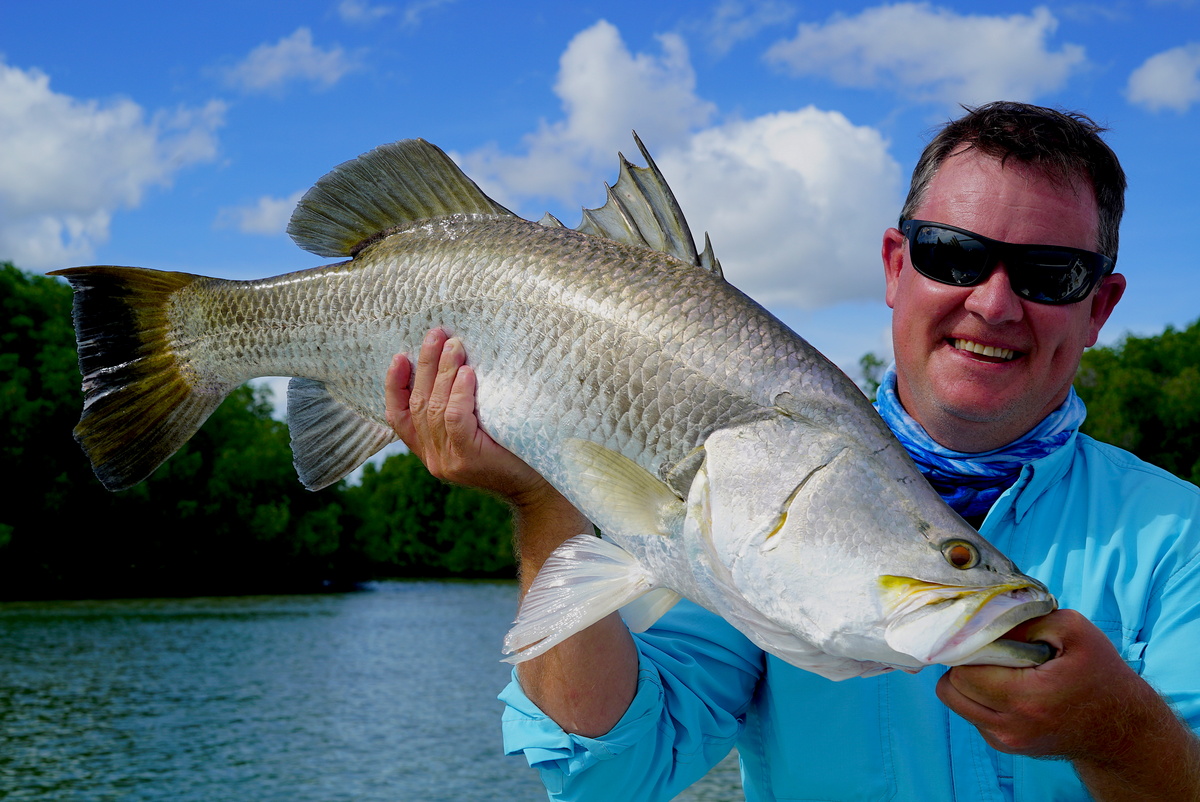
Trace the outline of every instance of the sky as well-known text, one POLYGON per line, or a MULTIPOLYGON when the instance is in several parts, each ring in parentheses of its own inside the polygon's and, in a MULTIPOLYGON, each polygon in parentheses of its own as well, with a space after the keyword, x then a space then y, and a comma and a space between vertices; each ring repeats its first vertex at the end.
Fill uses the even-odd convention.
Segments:
POLYGON ((934 130, 967 105, 1005 98, 1079 110, 1103 125, 1130 178, 1118 266, 1130 285, 1100 343, 1187 325, 1200 315, 1193 242, 1200 219, 1200 0, 1108 0, 1104 2, 990 2, 887 3, 696 0, 536 2, 313 0, 182 3, 0 0, 0 257, 33 272, 84 264, 133 265, 235 278, 256 278, 320 265, 328 261, 298 249, 284 232, 297 198, 330 168, 388 141, 420 136, 442 147, 496 200, 532 220, 549 210, 570 226, 604 200, 604 182, 616 182, 618 152, 641 164, 631 133, 635 129, 672 185, 699 243, 707 231, 727 276, 850 373, 868 350, 890 359, 889 311, 883 301, 880 234, 895 223, 913 164, 934 130))

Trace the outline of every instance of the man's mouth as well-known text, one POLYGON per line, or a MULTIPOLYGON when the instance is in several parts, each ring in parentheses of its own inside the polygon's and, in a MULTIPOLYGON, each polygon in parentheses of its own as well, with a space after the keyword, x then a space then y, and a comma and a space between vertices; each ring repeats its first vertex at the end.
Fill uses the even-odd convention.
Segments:
POLYGON ((952 340, 952 344, 956 349, 966 351, 978 356, 999 362, 1008 362, 1019 356, 1019 352, 1006 348, 983 345, 967 339, 957 338, 952 340))

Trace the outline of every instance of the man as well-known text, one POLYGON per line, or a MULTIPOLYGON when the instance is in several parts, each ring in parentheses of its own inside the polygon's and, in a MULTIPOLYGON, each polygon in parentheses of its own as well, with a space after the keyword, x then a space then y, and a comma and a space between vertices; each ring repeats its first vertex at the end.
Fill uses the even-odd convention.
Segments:
MULTIPOLYGON (((1019 627, 1013 635, 1053 645, 1057 657, 1032 669, 974 666, 832 683, 765 655, 721 619, 683 602, 635 640, 615 614, 517 669, 518 681, 504 691, 506 748, 538 767, 552 799, 669 799, 737 745, 748 799, 1200 800, 1200 745, 1191 729, 1200 726, 1200 495, 1196 488, 1076 432, 1084 410, 1070 387, 1084 347, 1091 346, 1125 288, 1125 277, 1113 272, 1125 177, 1090 119, 1019 104, 996 103, 971 111, 935 138, 918 164, 900 227, 885 231, 882 250, 897 362, 881 390, 880 411, 943 496, 1024 570, 1047 584, 1065 608, 1019 627)), ((479 431, 473 412, 474 379, 460 343, 435 330, 424 342, 409 389, 410 365, 398 356, 388 376, 388 420, 436 476, 494 491, 513 503, 523 593, 552 548, 591 525, 538 475, 479 431)))

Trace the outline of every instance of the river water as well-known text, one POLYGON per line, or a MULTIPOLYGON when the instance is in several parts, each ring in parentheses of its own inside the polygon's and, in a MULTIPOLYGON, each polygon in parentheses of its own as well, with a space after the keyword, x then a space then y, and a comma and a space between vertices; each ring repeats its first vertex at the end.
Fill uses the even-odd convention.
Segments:
MULTIPOLYGON (((304 596, 0 603, 0 799, 96 802, 115 800, 340 802, 545 799, 536 776, 521 757, 503 756, 496 695, 508 680, 509 666, 498 661, 500 642, 515 612, 516 587, 512 582, 382 582, 366 592, 304 596)), ((677 799, 692 802, 732 802, 742 799, 735 760, 729 759, 677 799)))

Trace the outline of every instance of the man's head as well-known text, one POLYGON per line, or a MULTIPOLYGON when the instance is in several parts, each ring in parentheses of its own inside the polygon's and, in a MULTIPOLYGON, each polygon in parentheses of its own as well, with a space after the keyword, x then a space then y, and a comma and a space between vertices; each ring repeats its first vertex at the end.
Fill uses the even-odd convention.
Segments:
MULTIPOLYGON (((1075 303, 1051 304, 1028 300, 1019 274, 1016 279, 1026 297, 1014 293, 1005 259, 1020 259, 1019 252, 995 247, 995 267, 972 286, 936 282, 913 269, 908 239, 897 228, 884 234, 883 251, 889 305, 894 309, 893 330, 899 396, 905 407, 939 443, 961 451, 984 451, 1004 445, 1030 430, 1066 398, 1084 348, 1093 344, 1124 289, 1124 278, 1118 274, 1105 276, 1091 292, 1075 303)), ((1115 259, 1118 227, 1123 207, 1124 175, 1111 150, 1098 138, 1099 129, 1085 117, 1004 102, 977 109, 950 125, 929 145, 917 166, 903 218, 938 222, 1005 243, 1055 246, 1076 251, 1101 251, 1115 259)))
POLYGON ((1091 248, 1117 261, 1119 228, 1123 214, 1126 178, 1115 152, 1099 137, 1105 130, 1085 115, 1014 102, 999 101, 972 109, 964 116, 947 124, 926 147, 913 172, 910 189, 901 213, 902 219, 920 218, 915 213, 922 203, 930 183, 945 160, 952 155, 972 149, 1006 164, 1010 159, 1035 168, 1053 178, 1092 188, 1099 211, 1100 223, 1098 242, 1091 248))

